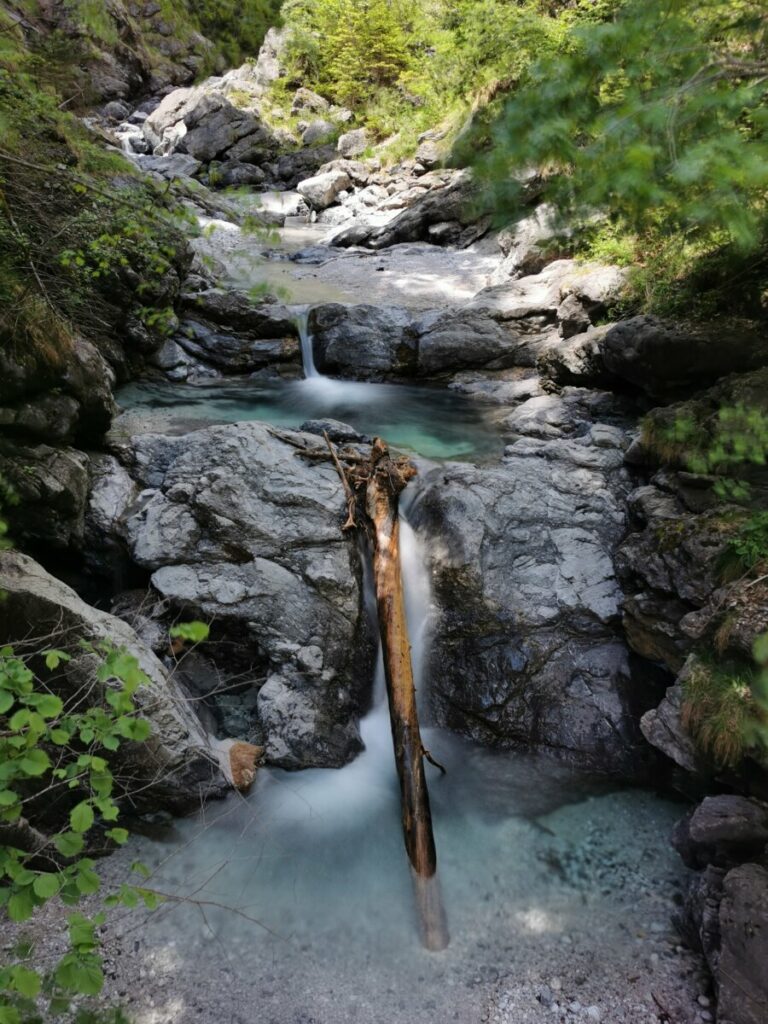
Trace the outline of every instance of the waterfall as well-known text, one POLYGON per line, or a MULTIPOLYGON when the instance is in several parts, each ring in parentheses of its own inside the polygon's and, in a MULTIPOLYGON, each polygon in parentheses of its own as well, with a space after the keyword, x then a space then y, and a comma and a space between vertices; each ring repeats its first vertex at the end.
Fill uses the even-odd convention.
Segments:
POLYGON ((301 351, 304 374, 305 378, 315 378, 320 376, 315 366, 314 358, 312 337, 309 331, 308 323, 311 306, 306 306, 296 313, 296 324, 300 339, 301 351))

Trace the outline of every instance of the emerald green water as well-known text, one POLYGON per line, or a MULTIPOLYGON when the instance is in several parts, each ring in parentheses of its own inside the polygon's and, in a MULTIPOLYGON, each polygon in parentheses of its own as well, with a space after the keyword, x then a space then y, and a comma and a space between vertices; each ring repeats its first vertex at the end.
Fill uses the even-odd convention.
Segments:
POLYGON ((450 391, 407 385, 376 384, 336 380, 319 376, 297 381, 216 381, 197 385, 166 382, 133 383, 118 391, 117 400, 128 415, 122 418, 121 428, 130 431, 135 420, 138 428, 163 430, 180 420, 186 423, 218 423, 259 420, 284 428, 297 428, 306 420, 331 418, 347 423, 363 434, 383 436, 390 445, 433 459, 482 458, 500 454, 504 445, 491 419, 491 409, 450 391))

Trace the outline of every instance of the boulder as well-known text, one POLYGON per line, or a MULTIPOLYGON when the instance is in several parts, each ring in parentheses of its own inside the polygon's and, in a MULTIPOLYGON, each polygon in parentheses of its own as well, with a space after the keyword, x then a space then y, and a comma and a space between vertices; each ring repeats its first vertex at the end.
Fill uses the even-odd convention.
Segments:
POLYGON ((429 230, 431 226, 450 221, 457 221, 468 233, 458 238, 458 243, 468 245, 488 229, 489 222, 476 231, 468 230, 482 220, 484 211, 478 212, 477 200, 482 198, 481 189, 473 182, 469 172, 446 172, 446 177, 420 197, 414 204, 383 226, 369 226, 355 225, 335 236, 331 244, 340 247, 361 245, 376 250, 400 243, 429 240, 429 230))
POLYGON ((448 463, 418 479, 408 516, 426 548, 436 608, 427 668, 433 712, 438 722, 489 744, 554 750, 560 756, 590 769, 639 778, 646 772, 649 754, 637 727, 638 714, 658 701, 656 683, 648 673, 636 673, 620 631, 621 594, 611 556, 625 529, 623 504, 629 486, 618 447, 596 447, 587 431, 581 436, 543 440, 524 435, 506 449, 502 465, 483 467, 448 463))
POLYGON ((346 306, 335 302, 312 307, 308 327, 313 340, 315 363, 320 372, 340 375, 357 379, 380 379, 391 376, 411 376, 415 372, 417 356, 417 338, 409 311, 400 307, 346 306))
POLYGON ((305 179, 298 184, 297 190, 312 208, 316 210, 324 210, 333 203, 341 192, 350 187, 351 181, 348 175, 343 170, 333 170, 305 179))
POLYGON ((768 804, 758 800, 737 794, 721 794, 707 797, 689 814, 676 827, 672 843, 690 868, 702 868, 709 864, 726 867, 761 857, 768 845, 768 804))
POLYGON ((305 87, 300 87, 294 94, 291 107, 291 113, 295 115, 307 111, 314 113, 323 113, 328 111, 331 105, 329 101, 317 93, 305 87))
POLYGON ((719 912, 721 946, 716 975, 718 986, 718 1021, 722 1024, 764 1024, 768 1007, 768 975, 765 968, 768 961, 768 871, 763 865, 745 863, 729 872, 723 881, 723 896, 719 912))
POLYGON ((682 724, 682 708, 684 697, 683 687, 677 684, 669 688, 658 707, 647 711, 641 719, 641 729, 647 741, 676 763, 679 767, 692 774, 697 774, 699 759, 692 740, 682 724))
POLYGON ((712 323, 691 328, 652 316, 639 316, 614 324, 602 341, 602 357, 607 369, 618 377, 655 396, 668 397, 708 385, 727 374, 749 371, 768 365, 768 339, 765 334, 738 324, 712 323))
POLYGON ((81 544, 84 536, 86 507, 89 483, 89 461, 87 455, 71 447, 56 448, 42 444, 31 446, 14 444, 0 439, 0 475, 14 490, 19 500, 19 504, 11 508, 9 515, 13 537, 18 541, 58 549, 77 549, 81 544))
POLYGON ((539 204, 533 212, 500 233, 498 241, 505 258, 489 279, 489 285, 503 284, 511 278, 538 273, 550 262, 568 255, 567 250, 567 241, 558 231, 555 209, 547 204, 539 204))
POLYGON ((279 679, 279 695, 255 702, 269 757, 286 767, 342 765, 360 747, 356 721, 369 696, 374 648, 364 608, 357 548, 341 534, 345 502, 333 466, 308 462, 297 455, 296 446, 324 444, 315 435, 295 433, 279 434, 261 423, 249 422, 200 430, 181 437, 145 435, 132 438, 132 474, 144 491, 121 525, 135 562, 151 573, 152 586, 174 613, 213 620, 210 657, 231 672, 241 666, 256 693, 268 677, 279 679), (295 726, 297 715, 315 723, 316 732, 311 740, 295 726))
POLYGON ((305 146, 312 146, 321 143, 328 142, 334 135, 336 131, 336 126, 331 122, 322 119, 318 119, 311 122, 307 128, 302 132, 302 141, 305 146))
POLYGON ((227 782, 218 768, 208 739, 185 696, 154 654, 142 644, 135 633, 124 621, 87 605, 69 587, 53 577, 29 557, 14 551, 0 552, 0 588, 4 593, 1 643, 15 643, 17 650, 24 651, 26 637, 35 636, 38 647, 46 645, 45 637, 50 635, 52 644, 70 654, 71 660, 60 666, 50 684, 64 699, 78 692, 96 698, 102 692, 95 673, 100 659, 80 646, 81 639, 94 644, 109 642, 137 658, 150 683, 136 692, 137 705, 153 727, 147 742, 126 744, 120 750, 120 777, 131 777, 132 803, 155 810, 159 803, 177 811, 197 807, 204 798, 224 792, 227 782))
POLYGON ((457 370, 485 366, 497 368, 510 364, 513 360, 518 347, 516 337, 505 330, 490 317, 471 310, 460 310, 428 314, 415 326, 419 335, 418 350, 418 373, 423 376, 432 376, 457 370))
POLYGON ((342 157, 349 159, 360 155, 364 152, 368 145, 368 138, 366 129, 365 128, 354 129, 341 135, 338 139, 337 144, 337 150, 342 157))

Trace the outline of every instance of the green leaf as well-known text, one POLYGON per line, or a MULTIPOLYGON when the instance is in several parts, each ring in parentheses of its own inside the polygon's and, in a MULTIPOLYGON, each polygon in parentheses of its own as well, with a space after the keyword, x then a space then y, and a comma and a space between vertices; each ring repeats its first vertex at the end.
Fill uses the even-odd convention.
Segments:
POLYGON ((46 667, 50 670, 55 670, 61 662, 66 662, 72 659, 67 653, 57 650, 50 650, 45 653, 45 659, 46 667))
POLYGON ((60 986, 70 991, 85 995, 98 995, 103 986, 103 973, 96 958, 80 958, 68 955, 61 962, 57 968, 55 974, 56 980, 60 986))
POLYGON ((48 755, 42 750, 33 748, 27 752, 25 756, 19 761, 19 766, 23 772, 30 776, 39 776, 45 773, 51 765, 48 755))
POLYGON ((6 690, 0 690, 0 714, 4 714, 14 705, 14 696, 6 690))
POLYGON ((175 639, 180 639, 194 643, 200 643, 208 639, 210 631, 209 625, 199 621, 193 621, 185 623, 180 623, 170 629, 168 634, 175 639))
POLYGON ((28 919, 32 914, 34 907, 34 902, 30 887, 25 887, 11 894, 7 906, 7 911, 9 918, 13 921, 22 921, 28 919))
POLYGON ((59 878, 58 874, 48 873, 40 873, 36 878, 33 884, 33 889, 36 895, 42 899, 49 899, 56 895, 59 890, 59 878))
POLYGON ((72 857, 76 856, 82 852, 84 845, 84 841, 81 836, 73 832, 66 832, 53 837, 53 842, 57 850, 65 857, 72 857))
POLYGON ((0 1024, 20 1024, 20 1018, 19 1011, 14 1007, 7 1005, 0 1005, 0 1024))
POLYGON ((18 796, 13 790, 5 789, 0 791, 0 807, 6 807, 14 805, 19 800, 18 796))
POLYGON ((50 719, 57 718, 63 712, 63 702, 59 697, 49 694, 44 694, 37 702, 36 707, 37 711, 43 718, 50 719))
POLYGON ((76 878, 76 884, 79 891, 84 895, 88 895, 96 892, 100 887, 100 880, 98 875, 90 868, 86 867, 80 869, 76 878))
POLYGON ((23 996, 27 998, 34 998, 39 994, 41 987, 41 979, 36 972, 18 964, 12 970, 14 988, 23 996))
POLYGON ((83 801, 75 806, 70 813, 70 824, 73 831, 79 833, 83 833, 89 830, 94 824, 94 813, 89 801, 83 801))
POLYGON ((129 831, 123 828, 113 828, 106 831, 106 836, 119 845, 126 843, 129 837, 129 831))

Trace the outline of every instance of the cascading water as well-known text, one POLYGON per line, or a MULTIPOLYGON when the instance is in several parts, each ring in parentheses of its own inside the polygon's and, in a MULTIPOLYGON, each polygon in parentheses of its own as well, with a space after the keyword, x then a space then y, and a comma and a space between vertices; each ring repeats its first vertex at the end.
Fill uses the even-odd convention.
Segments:
MULTIPOLYGON (((649 893, 658 889, 658 880, 681 870, 673 852, 657 841, 658 828, 670 828, 679 809, 640 791, 599 796, 596 784, 545 758, 492 752, 435 727, 423 731, 425 743, 448 769, 446 777, 430 771, 430 792, 443 892, 451 928, 451 945, 438 955, 422 949, 414 923, 410 873, 402 842, 399 797, 382 672, 379 664, 372 709, 360 725, 366 750, 343 770, 316 769, 295 773, 262 768, 251 793, 206 808, 196 820, 178 820, 162 839, 137 838, 106 863, 118 884, 137 858, 155 869, 149 885, 175 897, 144 923, 141 943, 130 930, 120 944, 133 948, 142 975, 152 977, 153 1006, 144 1005, 146 985, 134 986, 145 1013, 135 1018, 141 1024, 179 1024, 187 1020, 225 1020, 245 1024, 257 1015, 270 1024, 476 1024, 487 1011, 489 990, 563 970, 562 952, 576 965, 607 957, 630 975, 639 951, 632 933, 658 912, 649 893)), ((424 698, 422 675, 428 640, 431 599, 428 574, 418 539, 405 519, 401 522, 402 568, 418 693, 424 698)), ((577 992, 582 998, 591 990, 586 983, 577 992)))
POLYGON ((304 375, 306 379, 316 378, 320 376, 316 368, 314 358, 313 343, 308 324, 311 306, 305 306, 296 311, 296 324, 299 335, 304 375))

